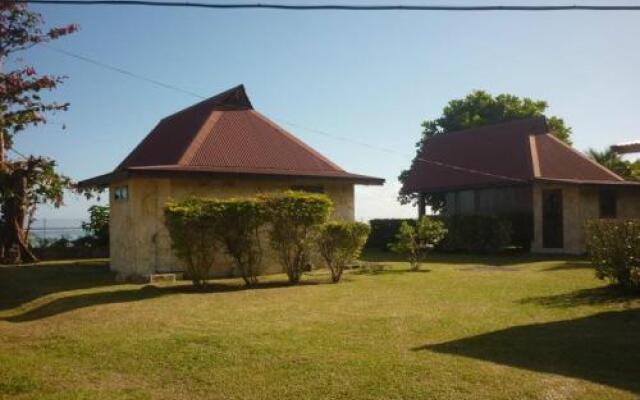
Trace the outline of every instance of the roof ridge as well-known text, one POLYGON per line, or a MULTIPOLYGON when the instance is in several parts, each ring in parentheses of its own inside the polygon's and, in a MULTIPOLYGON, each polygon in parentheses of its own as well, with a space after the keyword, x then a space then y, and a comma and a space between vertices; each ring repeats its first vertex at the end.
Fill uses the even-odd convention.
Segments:
POLYGON ((544 135, 549 137, 561 145, 573 152, 584 160, 588 162, 614 177, 617 180, 622 181, 626 180, 620 176, 604 166, 590 158, 580 151, 576 149, 570 145, 564 142, 551 133, 547 133, 544 135))
POLYGON ((267 123, 279 132, 285 135, 290 139, 295 142, 315 157, 318 158, 333 168, 340 171, 346 172, 345 170, 324 156, 320 153, 292 134, 271 120, 267 117, 256 110, 254 109, 249 111, 259 118, 267 123))
POLYGON ((238 109, 254 109, 247 94, 243 84, 239 84, 231 88, 207 98, 204 98, 198 102, 173 113, 161 119, 163 120, 170 119, 182 113, 205 105, 212 102, 211 107, 222 106, 224 110, 225 103, 234 98, 229 95, 235 95, 237 103, 226 104, 226 106, 231 107, 227 110, 238 109), (217 105, 217 101, 222 101, 217 105))
POLYGON ((435 135, 426 140, 431 140, 450 135, 467 134, 476 131, 490 131, 499 127, 505 127, 511 125, 524 125, 527 123, 537 122, 542 121, 542 127, 534 126, 531 132, 522 132, 530 135, 534 135, 547 133, 547 128, 546 117, 542 116, 537 117, 530 117, 519 119, 515 119, 492 124, 490 124, 473 127, 453 131, 443 132, 435 135))
POLYGON ((223 112, 219 110, 214 110, 204 122, 178 161, 177 165, 189 165, 213 129, 223 114, 223 112))

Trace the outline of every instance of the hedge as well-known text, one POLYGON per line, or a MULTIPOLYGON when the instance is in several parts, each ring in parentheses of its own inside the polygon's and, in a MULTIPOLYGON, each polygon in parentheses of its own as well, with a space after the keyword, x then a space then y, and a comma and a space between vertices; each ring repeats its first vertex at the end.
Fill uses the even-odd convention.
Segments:
POLYGON ((369 223, 371 230, 370 234, 365 246, 367 248, 388 251, 388 246, 395 241, 395 238, 398 231, 403 222, 415 225, 416 219, 371 219, 369 223))
MULTIPOLYGON (((499 251, 509 246, 519 247, 528 250, 531 242, 533 233, 532 222, 532 215, 528 213, 516 213, 498 216, 482 215, 448 216, 436 216, 435 218, 443 221, 448 232, 444 239, 436 249, 443 251, 492 252, 499 251)), ((371 234, 367 243, 366 247, 372 249, 387 250, 390 243, 394 241, 401 224, 406 222, 415 226, 416 220, 412 219, 375 219, 370 221, 371 229, 371 234)))
POLYGON ((439 248, 446 251, 456 251, 479 252, 485 253, 490 252, 497 252, 508 246, 511 242, 511 224, 508 220, 494 216, 478 215, 470 215, 468 216, 456 216, 444 218, 447 234, 444 239, 440 244, 439 248))
POLYGON ((596 272, 596 276, 600 279, 605 279, 628 288, 640 290, 640 220, 616 220, 603 219, 588 221, 586 225, 586 239, 587 249, 596 272))

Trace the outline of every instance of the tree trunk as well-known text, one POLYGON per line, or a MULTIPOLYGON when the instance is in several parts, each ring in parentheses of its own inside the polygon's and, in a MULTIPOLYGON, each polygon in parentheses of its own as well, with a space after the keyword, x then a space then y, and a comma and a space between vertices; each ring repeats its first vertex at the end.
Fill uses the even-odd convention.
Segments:
POLYGON ((17 264, 24 262, 34 262, 38 260, 28 246, 28 238, 24 228, 28 205, 27 194, 27 179, 24 172, 19 167, 7 173, 8 181, 8 185, 11 189, 11 194, 4 201, 2 208, 2 216, 3 220, 2 229, 2 234, 3 260, 8 263, 17 264))

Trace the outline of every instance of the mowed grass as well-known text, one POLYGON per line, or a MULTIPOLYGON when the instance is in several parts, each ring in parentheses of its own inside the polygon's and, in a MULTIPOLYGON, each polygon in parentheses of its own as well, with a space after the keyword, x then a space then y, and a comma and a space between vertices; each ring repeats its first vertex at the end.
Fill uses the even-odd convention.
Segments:
POLYGON ((325 270, 306 275, 301 286, 287 287, 284 275, 266 277, 258 289, 244 289, 240 280, 212 281, 212 289, 204 294, 192 291, 187 283, 152 286, 115 283, 104 261, 20 267, 0 267, 0 398, 23 399, 460 399, 631 399, 640 397, 640 299, 604 286, 584 261, 578 259, 558 260, 529 257, 433 256, 423 272, 408 272, 408 265, 380 254, 365 257, 385 270, 349 271, 339 285, 330 284, 325 270))

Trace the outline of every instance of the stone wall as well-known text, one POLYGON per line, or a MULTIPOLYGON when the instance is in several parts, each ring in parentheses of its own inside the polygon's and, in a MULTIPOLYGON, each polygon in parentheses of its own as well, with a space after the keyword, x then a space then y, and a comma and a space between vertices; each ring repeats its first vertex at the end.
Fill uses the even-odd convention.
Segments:
MULTIPOLYGON (((169 234, 164 224, 163 208, 167 201, 185 199, 192 196, 226 198, 252 196, 262 193, 283 191, 296 186, 321 186, 334 203, 333 219, 354 220, 354 197, 353 184, 328 180, 290 179, 196 179, 174 178, 132 178, 125 181, 115 182, 110 186, 110 199, 111 215, 110 232, 111 268, 117 272, 122 279, 134 276, 147 276, 153 273, 183 271, 183 263, 173 255, 169 234), (128 187, 128 200, 118 200, 114 198, 115 189, 124 186, 128 187)), ((281 269, 268 245, 265 237, 263 241, 265 252, 263 259, 263 273, 280 272, 281 269)), ((231 261, 223 255, 216 264, 212 276, 232 276, 234 272, 231 261)))
MULTIPOLYGON (((589 220, 599 218, 600 207, 599 200, 600 187, 560 184, 535 184, 533 192, 534 227, 534 240, 532 244, 532 251, 542 253, 584 254, 586 250, 585 241, 585 223, 589 220), (542 191, 549 189, 562 189, 563 203, 563 222, 564 248, 558 249, 543 248, 542 242, 542 191)), ((636 188, 616 188, 617 198, 617 218, 640 218, 640 190, 636 188)))

